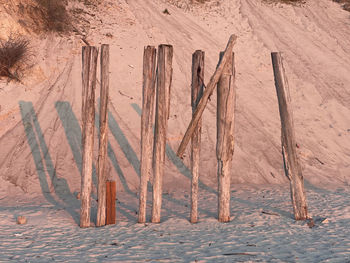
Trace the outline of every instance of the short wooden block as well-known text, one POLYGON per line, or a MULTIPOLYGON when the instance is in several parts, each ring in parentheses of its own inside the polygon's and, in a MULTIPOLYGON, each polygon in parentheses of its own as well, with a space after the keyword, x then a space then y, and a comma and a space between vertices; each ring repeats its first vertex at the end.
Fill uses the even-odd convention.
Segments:
POLYGON ((107 181, 106 184, 106 223, 107 225, 116 223, 116 182, 114 181, 107 181))

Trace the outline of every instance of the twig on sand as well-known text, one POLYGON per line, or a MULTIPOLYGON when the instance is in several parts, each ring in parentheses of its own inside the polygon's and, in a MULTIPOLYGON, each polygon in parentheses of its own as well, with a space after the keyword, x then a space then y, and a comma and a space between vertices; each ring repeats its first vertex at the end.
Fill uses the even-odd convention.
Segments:
POLYGON ((119 94, 132 100, 134 98, 130 96, 129 95, 125 94, 119 90, 118 89, 119 94))
POLYGON ((261 213, 270 215, 281 216, 277 213, 271 212, 263 211, 261 213))
POLYGON ((257 256, 254 254, 243 252, 233 252, 231 253, 225 253, 223 254, 224 256, 237 255, 253 256, 257 256))

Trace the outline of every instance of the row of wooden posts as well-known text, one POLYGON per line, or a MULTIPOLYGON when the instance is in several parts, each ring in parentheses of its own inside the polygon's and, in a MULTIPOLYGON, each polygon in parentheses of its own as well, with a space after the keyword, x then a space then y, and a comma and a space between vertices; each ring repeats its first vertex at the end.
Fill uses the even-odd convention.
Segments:
MULTIPOLYGON (((191 187, 191 206, 190 221, 195 224, 198 220, 198 200, 199 166, 202 114, 213 91, 217 86, 217 143, 216 148, 218 179, 218 219, 221 223, 230 221, 230 186, 231 166, 234 150, 235 73, 235 68, 233 48, 237 37, 232 34, 224 52, 220 53, 218 65, 208 84, 204 85, 204 51, 197 50, 192 57, 192 77, 191 94, 192 118, 176 155, 182 158, 187 145, 191 139, 191 170, 192 174, 191 187)), ((162 191, 162 181, 164 173, 164 169, 167 126, 170 110, 170 99, 172 79, 172 69, 173 47, 169 45, 159 45, 158 50, 158 57, 156 48, 152 46, 145 47, 143 61, 143 88, 141 126, 141 155, 138 223, 146 222, 147 185, 153 173, 153 193, 151 222, 159 223, 161 219, 162 191), (152 130, 155 118, 155 131, 152 130)), ((288 85, 280 53, 271 53, 281 122, 282 152, 286 176, 290 179, 291 196, 295 219, 303 220, 308 218, 303 178, 295 147, 296 146, 291 105, 288 85)), ((98 51, 96 47, 87 46, 82 48, 82 75, 83 93, 82 110, 83 134, 82 138, 83 150, 80 227, 90 227, 90 200, 92 180, 92 174, 95 114, 95 94, 98 51)), ((106 181, 107 135, 107 115, 109 80, 109 45, 102 45, 100 59, 101 70, 100 113, 100 128, 98 162, 98 193, 97 226, 115 223, 115 197, 116 189, 115 182, 106 181)))

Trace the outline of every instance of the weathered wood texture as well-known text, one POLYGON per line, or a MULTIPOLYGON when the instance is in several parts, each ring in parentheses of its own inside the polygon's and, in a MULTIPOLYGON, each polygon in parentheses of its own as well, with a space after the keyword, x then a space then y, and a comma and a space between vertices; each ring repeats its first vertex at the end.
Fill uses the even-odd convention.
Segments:
MULTIPOLYGON (((235 78, 234 55, 231 51, 231 55, 228 58, 217 86, 217 139, 216 152, 218 164, 218 216, 218 220, 221 222, 230 222, 230 183, 232 160, 234 149, 234 121, 235 99, 235 78)), ((222 52, 219 57, 222 58, 224 54, 222 52)))
POLYGON ((90 200, 92 181, 93 148, 94 142, 95 105, 95 98, 96 76, 97 63, 98 51, 96 47, 86 46, 82 48, 82 92, 82 119, 83 123, 82 132, 82 144, 83 148, 82 159, 82 168, 81 191, 80 227, 90 227, 90 200))
POLYGON ((116 223, 116 182, 114 181, 107 181, 106 184, 106 223, 107 225, 116 223))
POLYGON ((109 45, 102 44, 101 49, 100 59, 101 71, 101 77, 100 100, 100 117, 99 124, 100 134, 99 143, 98 166, 98 200, 97 219, 96 226, 102 226, 106 224, 106 180, 107 176, 106 171, 107 154, 108 134, 108 115, 109 85, 109 45))
MULTIPOLYGON (((198 124, 191 139, 191 171, 192 175, 191 184, 191 206, 190 223, 197 223, 198 219, 198 193, 199 171, 200 154, 201 132, 201 118, 198 124)), ((192 74, 191 95, 191 99, 192 113, 194 113, 196 109, 197 105, 203 94, 204 90, 204 60, 205 54, 202 50, 197 50, 192 56, 192 74)))
POLYGON ((235 35, 231 35, 227 45, 220 63, 219 64, 209 82, 205 90, 201 99, 198 104, 195 112, 188 127, 177 152, 177 156, 182 157, 186 148, 187 144, 188 144, 201 117, 208 101, 214 90, 218 82, 228 58, 232 52, 235 43, 237 38, 235 35))
POLYGON ((144 48, 143 65, 143 100, 142 105, 141 128, 141 149, 140 178, 139 201, 139 206, 138 223, 145 223, 146 219, 147 186, 150 176, 152 172, 152 165, 153 137, 153 133, 152 129, 154 112, 155 85, 156 77, 156 48, 152 46, 148 46, 144 48))
POLYGON ((173 47, 169 45, 160 45, 158 49, 158 59, 157 82, 156 110, 155 127, 154 150, 154 162, 153 164, 154 168, 153 193, 152 214, 151 221, 154 223, 159 223, 161 215, 162 193, 162 182, 164 171, 165 153, 167 126, 167 121, 169 117, 170 105, 170 91, 172 79, 172 67, 173 47))
POLYGON ((295 219, 298 220, 304 220, 308 218, 307 209, 306 198, 304 186, 304 181, 296 150, 296 143, 294 129, 292 107, 288 84, 283 65, 281 53, 273 52, 275 53, 271 53, 274 75, 276 89, 277 93, 281 123, 281 131, 282 151, 286 176, 290 179, 291 196, 295 219))

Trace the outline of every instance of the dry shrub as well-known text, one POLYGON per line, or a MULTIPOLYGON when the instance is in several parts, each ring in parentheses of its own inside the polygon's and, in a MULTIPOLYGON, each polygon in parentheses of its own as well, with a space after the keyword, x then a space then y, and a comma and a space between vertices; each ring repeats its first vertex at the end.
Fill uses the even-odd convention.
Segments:
POLYGON ((39 6, 43 11, 44 21, 46 24, 45 26, 48 31, 64 32, 70 28, 70 17, 66 9, 67 1, 61 0, 35 0, 38 2, 39 6))
POLYGON ((8 40, 0 40, 0 77, 6 77, 12 79, 19 80, 19 76, 20 72, 24 69, 29 56, 29 41, 23 37, 17 36, 10 36, 8 40))
POLYGON ((66 8, 68 1, 66 0, 31 0, 19 4, 18 8, 19 8, 18 14, 21 16, 19 23, 26 29, 37 33, 46 32, 68 32, 71 28, 71 18, 66 8))

